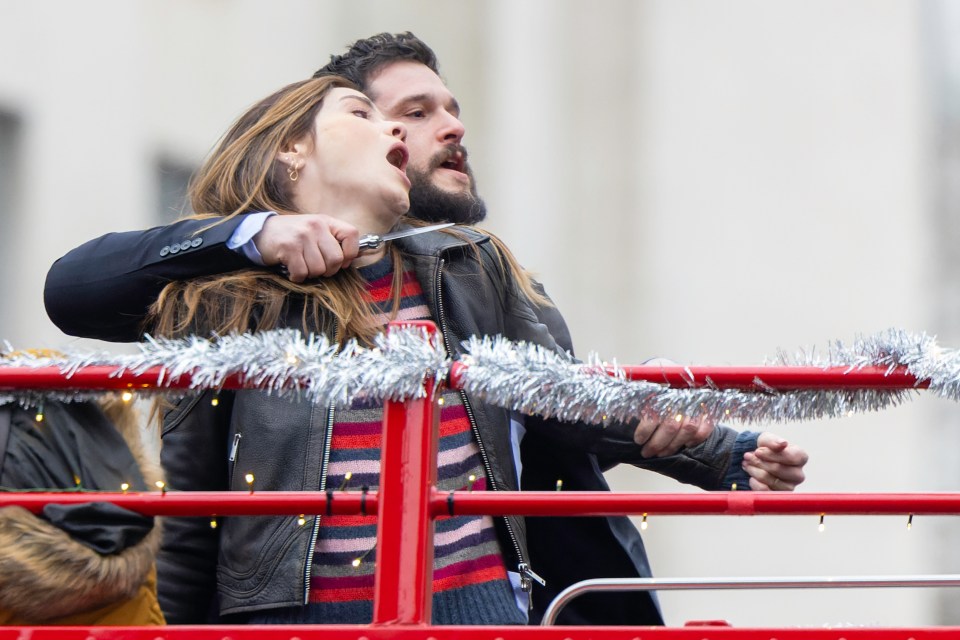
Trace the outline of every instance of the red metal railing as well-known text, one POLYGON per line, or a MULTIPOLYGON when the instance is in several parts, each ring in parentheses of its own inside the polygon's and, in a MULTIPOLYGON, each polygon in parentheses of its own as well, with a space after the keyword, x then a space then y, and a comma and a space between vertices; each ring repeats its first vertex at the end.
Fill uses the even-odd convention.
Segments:
MULTIPOLYGON (((369 626, 338 625, 266 626, 69 627, 0 627, 0 640, 17 638, 46 639, 134 638, 153 639, 281 639, 319 637, 335 639, 472 639, 520 638, 541 639, 730 638, 772 640, 862 638, 894 639, 960 637, 960 628, 739 629, 719 627, 466 627, 435 627, 430 625, 434 517, 449 514, 591 515, 642 514, 699 515, 960 514, 960 493, 891 494, 792 494, 737 492, 674 494, 591 492, 439 492, 435 487, 438 414, 432 393, 423 399, 386 403, 380 491, 208 493, 201 492, 99 493, 95 498, 152 515, 295 515, 303 513, 379 514, 373 624, 369 626)), ((903 369, 865 368, 857 370, 777 367, 673 368, 654 367, 626 367, 629 377, 688 387, 693 379, 722 387, 752 387, 757 376, 772 388, 914 388, 924 386, 903 369)), ((111 377, 111 367, 87 367, 67 378, 57 369, 0 368, 0 389, 119 389, 155 386, 160 370, 111 377)), ((48 502, 89 502, 90 494, 0 494, 0 506, 19 505, 37 513, 48 502)), ((223 387, 240 388, 244 380, 233 376, 223 387)), ((182 376, 175 386, 189 387, 189 376, 182 376)), ((448 384, 458 386, 456 367, 448 384)))

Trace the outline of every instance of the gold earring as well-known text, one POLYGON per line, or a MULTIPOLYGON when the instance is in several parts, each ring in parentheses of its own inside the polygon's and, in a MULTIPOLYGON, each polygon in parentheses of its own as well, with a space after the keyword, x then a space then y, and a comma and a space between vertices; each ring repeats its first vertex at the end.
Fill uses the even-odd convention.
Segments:
POLYGON ((294 161, 292 165, 288 169, 288 175, 290 180, 294 182, 298 181, 299 175, 298 170, 299 166, 298 162, 294 161))

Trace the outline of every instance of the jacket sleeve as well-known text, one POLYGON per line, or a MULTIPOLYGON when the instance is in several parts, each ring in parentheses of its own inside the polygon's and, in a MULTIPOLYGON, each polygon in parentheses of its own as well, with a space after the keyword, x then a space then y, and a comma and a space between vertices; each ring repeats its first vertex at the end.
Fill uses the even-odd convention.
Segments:
POLYGON ((47 274, 44 292, 44 303, 50 320, 66 334, 117 342, 140 340, 143 332, 143 323, 148 309, 168 282, 227 272, 251 266, 244 256, 226 247, 226 242, 245 216, 238 216, 198 233, 213 220, 182 220, 167 226, 141 231, 111 233, 82 244, 56 261, 47 274))
MULTIPOLYGON (((228 489, 227 442, 230 415, 234 396, 226 392, 219 394, 218 406, 212 405, 212 391, 199 396, 182 399, 164 418, 161 452, 161 461, 171 489, 179 491, 224 491, 228 489)), ((166 517, 164 521, 161 549, 157 561, 159 602, 169 624, 200 624, 208 622, 216 612, 216 573, 219 544, 219 528, 211 527, 211 517, 166 517)))

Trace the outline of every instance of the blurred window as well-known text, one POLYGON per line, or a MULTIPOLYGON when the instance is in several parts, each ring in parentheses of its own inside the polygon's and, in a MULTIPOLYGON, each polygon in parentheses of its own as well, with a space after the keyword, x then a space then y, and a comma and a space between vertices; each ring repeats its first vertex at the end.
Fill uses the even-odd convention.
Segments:
MULTIPOLYGON (((22 126, 20 118, 13 112, 0 109, 0 227, 3 231, 0 235, 0 301, 9 299, 13 295, 16 284, 13 276, 17 251, 13 243, 18 236, 17 230, 18 222, 17 210, 20 205, 20 196, 22 191, 19 178, 23 153, 22 146, 22 126)), ((8 335, 11 327, 16 305, 0 303, 0 340, 8 335)))
POLYGON ((158 225, 166 224, 192 212, 187 199, 187 189, 194 167, 167 159, 160 159, 156 165, 156 177, 158 188, 158 199, 154 222, 158 225))

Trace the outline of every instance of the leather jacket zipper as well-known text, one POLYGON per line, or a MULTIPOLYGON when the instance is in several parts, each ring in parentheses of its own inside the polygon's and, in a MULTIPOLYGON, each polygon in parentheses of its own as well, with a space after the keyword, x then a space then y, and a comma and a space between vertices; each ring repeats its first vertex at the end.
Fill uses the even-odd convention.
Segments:
MULTIPOLYGON (((321 515, 315 515, 313 529, 308 546, 304 571, 304 606, 309 603, 310 582, 312 575, 312 562, 319 533, 321 515)), ((328 412, 324 445, 322 453, 322 460, 320 486, 320 491, 326 491, 327 470, 329 462, 332 436, 334 425, 334 414, 335 404, 331 403, 328 408, 328 412)))
POLYGON ((236 473, 237 462, 240 442, 242 438, 242 434, 238 431, 234 436, 229 456, 228 457, 228 461, 231 465, 230 480, 230 487, 233 488, 233 483, 236 473))
MULTIPOLYGON (((544 587, 546 583, 544 579, 532 571, 522 552, 517 538, 509 519, 504 516, 503 520, 518 562, 517 570, 521 577, 521 589, 529 594, 532 590, 531 577, 544 587)), ((476 440, 486 474, 492 490, 499 491, 476 421, 471 405, 464 391, 460 389, 459 393, 468 416, 470 426, 476 440)), ((448 357, 453 354, 448 336, 443 305, 441 278, 444 259, 440 257, 435 274, 437 309, 437 317, 448 357)), ((528 603, 532 609, 532 597, 528 603)))

